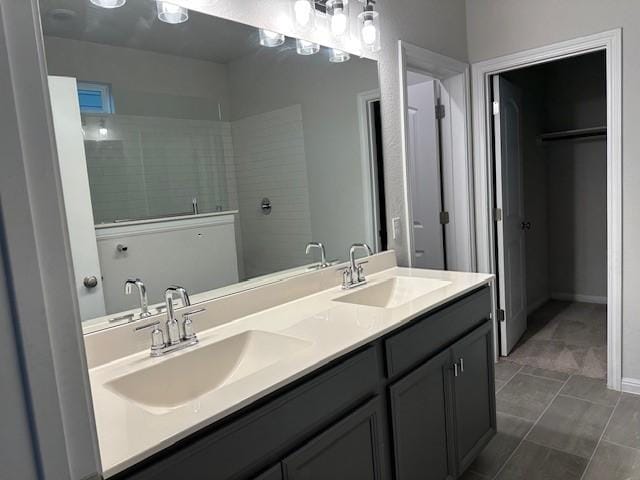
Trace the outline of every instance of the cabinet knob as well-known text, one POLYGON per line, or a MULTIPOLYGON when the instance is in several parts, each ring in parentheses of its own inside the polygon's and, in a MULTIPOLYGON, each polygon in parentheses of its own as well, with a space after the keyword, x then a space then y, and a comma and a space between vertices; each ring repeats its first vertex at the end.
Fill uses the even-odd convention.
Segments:
POLYGON ((96 276, 88 276, 83 279, 83 284, 87 289, 91 289, 96 287, 98 284, 98 280, 96 276))

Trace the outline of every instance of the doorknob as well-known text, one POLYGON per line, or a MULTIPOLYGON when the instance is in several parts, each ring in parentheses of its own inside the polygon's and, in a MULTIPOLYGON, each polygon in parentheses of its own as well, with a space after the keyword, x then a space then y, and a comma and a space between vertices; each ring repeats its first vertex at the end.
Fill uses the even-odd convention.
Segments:
POLYGON ((524 222, 524 220, 521 224, 521 229, 524 230, 530 230, 531 228, 531 222, 524 222))
POLYGON ((88 276, 83 279, 83 284, 87 289, 91 289, 96 287, 98 283, 98 280, 96 276, 88 276))

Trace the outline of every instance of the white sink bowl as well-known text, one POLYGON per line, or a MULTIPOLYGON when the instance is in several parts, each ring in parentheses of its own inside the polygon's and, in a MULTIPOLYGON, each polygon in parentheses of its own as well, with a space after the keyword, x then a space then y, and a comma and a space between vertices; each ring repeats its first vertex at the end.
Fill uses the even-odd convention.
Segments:
POLYGON ((353 292, 334 299, 334 301, 382 308, 394 308, 410 302, 420 297, 451 284, 451 282, 442 280, 435 279, 397 276, 374 285, 359 287, 353 292))
POLYGON ((161 414, 186 404, 209 392, 230 384, 268 367, 310 346, 310 342, 297 338, 256 330, 250 330, 214 343, 198 347, 175 354, 170 354, 162 361, 115 379, 105 384, 109 390, 134 402, 154 414, 161 414))

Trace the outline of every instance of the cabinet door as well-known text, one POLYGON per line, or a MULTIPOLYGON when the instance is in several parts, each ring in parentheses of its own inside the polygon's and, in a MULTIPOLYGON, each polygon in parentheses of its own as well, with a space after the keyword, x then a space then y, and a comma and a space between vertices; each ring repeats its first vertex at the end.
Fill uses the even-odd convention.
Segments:
POLYGON ((282 473, 282 467, 280 463, 279 463, 256 477, 252 480, 283 480, 282 473))
POLYGON ((494 365, 491 322, 487 322, 452 346, 450 350, 453 360, 457 365, 453 378, 453 399, 454 419, 456 438, 456 458, 459 472, 464 471, 496 432, 496 424, 494 378, 494 365))
POLYGON ((372 400, 312 440, 283 461, 284 479, 289 480, 354 480, 358 479, 383 480, 383 461, 381 425, 385 418, 378 398, 372 400))
POLYGON ((395 383, 390 388, 390 393, 396 480, 442 480, 454 478, 454 470, 452 417, 448 407, 450 399, 450 380, 452 364, 449 349, 436 356, 395 383))

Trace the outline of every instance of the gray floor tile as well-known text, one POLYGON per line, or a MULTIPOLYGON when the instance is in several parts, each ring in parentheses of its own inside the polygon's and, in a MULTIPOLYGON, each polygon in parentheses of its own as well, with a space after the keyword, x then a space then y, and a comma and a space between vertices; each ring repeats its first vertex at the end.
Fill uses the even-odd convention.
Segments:
POLYGON ((512 362, 506 361, 499 361, 495 366, 495 379, 503 382, 507 382, 521 369, 521 365, 516 364, 512 362))
POLYGON ((574 375, 569 380, 563 389, 561 393, 605 405, 611 406, 615 406, 621 393, 607 389, 605 380, 603 380, 574 375))
POLYGON ((640 396, 628 394, 623 394, 618 405, 615 410, 604 436, 604 439, 619 444, 635 448, 640 449, 640 396))
POLYGON ((585 475, 584 480, 640 480, 640 451, 631 448, 619 446, 603 441, 599 445, 585 475))
POLYGON ((589 459, 593 453, 614 408, 560 395, 556 397, 550 406, 529 434, 527 440, 568 453, 589 459))
POLYGON ((496 392, 503 386, 508 382, 501 381, 496 379, 495 382, 495 390, 496 392))
POLYGON ((579 480, 587 465, 588 460, 583 458, 529 442, 525 440, 519 447, 500 473, 496 479, 502 480, 579 480))
POLYGON ((459 480, 489 480, 490 477, 486 477, 476 473, 469 470, 467 470, 460 478, 459 476, 459 480))
POLYGON ((498 471, 517 447, 533 424, 533 422, 508 415, 497 413, 497 426, 498 432, 470 467, 471 471, 490 477, 495 476, 498 471))
POLYGON ((521 374, 517 374, 512 380, 499 391, 496 397, 497 411, 535 421, 549 404, 553 398, 564 384, 558 381, 521 374))
POLYGON ((557 371, 540 368, 535 367, 526 365, 520 371, 520 373, 525 373, 531 375, 538 376, 555 380, 566 381, 570 375, 566 373, 557 371))

